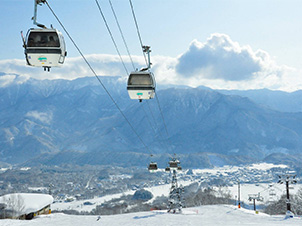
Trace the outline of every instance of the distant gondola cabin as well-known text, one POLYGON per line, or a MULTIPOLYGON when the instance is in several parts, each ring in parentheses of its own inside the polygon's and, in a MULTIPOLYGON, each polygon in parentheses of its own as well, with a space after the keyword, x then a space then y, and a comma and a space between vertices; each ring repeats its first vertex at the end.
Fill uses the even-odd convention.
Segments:
POLYGON ((155 172, 158 168, 157 163, 153 162, 151 162, 148 167, 148 170, 151 172, 155 172))
POLYGON ((137 99, 141 101, 144 99, 150 99, 154 98, 155 94, 155 85, 156 87, 154 76, 152 72, 148 71, 135 71, 137 72, 132 72, 129 76, 127 84, 127 88, 129 96, 132 99, 137 99))

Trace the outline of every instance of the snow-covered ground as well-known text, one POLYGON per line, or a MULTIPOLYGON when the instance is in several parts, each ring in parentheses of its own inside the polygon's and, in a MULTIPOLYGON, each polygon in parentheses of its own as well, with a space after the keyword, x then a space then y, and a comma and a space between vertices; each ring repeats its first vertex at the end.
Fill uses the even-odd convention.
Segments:
POLYGON ((51 207, 52 210, 59 210, 57 211, 64 210, 68 210, 85 211, 89 211, 89 212, 96 208, 97 205, 100 205, 105 202, 114 199, 119 198, 124 195, 133 195, 135 191, 131 191, 133 190, 122 193, 120 193, 111 195, 107 195, 102 197, 91 199, 77 201, 67 202, 57 202, 52 204, 51 207), (88 202, 92 204, 93 205, 84 205, 85 202, 88 202))
MULTIPOLYGON (((211 169, 196 169, 192 171, 195 173, 199 173, 197 174, 205 173, 213 175, 220 173, 219 174, 234 172, 233 173, 238 171, 244 167, 240 166, 232 166, 226 165, 222 167, 215 167, 211 169)), ((281 164, 277 165, 269 163, 255 163, 257 164, 253 164, 245 166, 246 169, 251 170, 260 170, 264 171, 269 170, 273 168, 279 168, 284 169, 288 167, 287 165, 281 164)))
POLYGON ((182 214, 169 214, 165 211, 142 212, 118 215, 102 216, 99 221, 97 216, 79 216, 60 214, 53 214, 44 216, 40 216, 31 221, 9 220, 0 220, 0 226, 42 226, 77 226, 75 225, 88 226, 102 225, 111 226, 133 226, 137 225, 142 226, 152 226, 156 225, 165 226, 179 225, 184 226, 196 226, 200 225, 205 226, 243 226, 248 225, 275 226, 282 225, 295 226, 302 225, 302 221, 301 217, 286 219, 282 216, 271 216, 261 213, 256 215, 254 211, 239 209, 233 206, 221 205, 214 205, 212 206, 206 206, 184 209, 182 214))
MULTIPOLYGON (((86 211, 90 211, 94 209, 98 205, 100 205, 105 202, 114 199, 119 198, 124 195, 132 195, 136 192, 133 190, 129 190, 129 191, 122 193, 115 194, 111 195, 107 195, 102 197, 91 199, 77 201, 67 202, 59 202, 53 203, 51 207, 53 211, 54 210, 67 210, 86 211), (85 202, 89 202, 93 205, 84 205, 85 202)), ((164 196, 168 196, 170 189, 171 185, 169 184, 163 184, 165 185, 160 185, 151 187, 143 188, 146 190, 150 191, 153 195, 154 197, 150 200, 147 202, 152 203, 156 197, 158 197, 164 195, 164 196)), ((181 181, 180 179, 180 183, 184 186, 188 185, 192 183, 192 181, 181 181)))

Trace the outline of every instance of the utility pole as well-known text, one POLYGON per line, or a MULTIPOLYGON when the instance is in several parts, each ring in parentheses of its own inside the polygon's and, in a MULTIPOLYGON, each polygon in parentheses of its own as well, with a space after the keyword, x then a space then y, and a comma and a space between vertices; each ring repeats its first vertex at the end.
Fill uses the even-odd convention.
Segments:
POLYGON ((256 201, 263 201, 263 197, 260 196, 260 193, 256 194, 251 194, 247 195, 249 196, 249 201, 253 201, 254 209, 255 212, 258 213, 258 211, 256 211, 256 201))
POLYGON ((285 183, 286 187, 286 197, 287 211, 290 211, 291 213, 290 193, 289 195, 289 184, 293 184, 297 183, 297 181, 295 177, 296 177, 296 174, 292 173, 290 173, 286 174, 278 175, 279 179, 278 183, 282 184, 285 183))
POLYGON ((238 208, 241 208, 240 195, 240 182, 238 179, 238 208))
POLYGON ((49 195, 52 195, 52 189, 54 186, 54 185, 50 183, 49 186, 49 192, 48 190, 49 195))

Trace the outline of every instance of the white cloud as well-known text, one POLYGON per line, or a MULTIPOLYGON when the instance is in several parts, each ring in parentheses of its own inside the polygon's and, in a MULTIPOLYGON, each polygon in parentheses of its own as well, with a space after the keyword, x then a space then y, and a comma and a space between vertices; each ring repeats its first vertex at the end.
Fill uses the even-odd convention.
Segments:
MULTIPOLYGON (((264 72, 268 68, 272 69, 272 61, 267 53, 261 50, 254 51, 248 46, 240 46, 239 43, 232 41, 229 36, 222 34, 216 34, 218 33, 210 35, 212 36, 204 43, 194 40, 187 51, 178 58, 178 62, 176 66, 176 70, 179 75, 186 78, 197 77, 201 79, 220 79, 226 81, 241 81, 254 79, 258 77, 259 73, 264 72)), ((278 74, 279 68, 275 67, 276 73, 278 74)))
MULTIPOLYGON (((52 67, 50 72, 45 72, 42 67, 35 67, 27 66, 25 60, 14 59, 12 60, 1 60, 0 63, 1 72, 21 75, 21 77, 25 80, 29 78, 42 79, 68 79, 70 80, 81 77, 90 77, 94 75, 84 60, 80 57, 74 57, 70 58, 66 58, 64 64, 60 67, 52 67)), ((87 60, 92 67, 94 71, 97 75, 104 76, 128 76, 118 56, 113 55, 97 54, 93 54, 85 56, 87 60)), ((133 59, 138 68, 142 67, 143 64, 142 57, 132 56, 133 59)), ((130 61, 125 55, 123 58, 129 74, 133 69, 130 61)))

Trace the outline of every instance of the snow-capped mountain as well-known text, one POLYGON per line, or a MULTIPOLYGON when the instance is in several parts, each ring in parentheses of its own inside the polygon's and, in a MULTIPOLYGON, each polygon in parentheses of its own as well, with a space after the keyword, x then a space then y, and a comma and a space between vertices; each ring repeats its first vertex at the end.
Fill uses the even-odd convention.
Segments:
POLYGON ((274 91, 266 89, 262 89, 258 90, 220 90, 221 93, 231 95, 237 95, 245 97, 247 97, 257 103, 275 110, 283 112, 302 112, 302 98, 301 100, 302 91, 300 90, 293 92, 274 91))
POLYGON ((95 78, 82 78, 74 80, 37 80, 31 79, 19 84, 17 75, 14 82, 0 87, 0 154, 2 162, 36 164, 59 164, 63 163, 88 164, 101 164, 134 165, 145 165, 152 153, 154 159, 163 164, 171 154, 177 153, 186 165, 193 167, 209 167, 215 165, 234 164, 252 162, 265 159, 269 161, 278 162, 280 154, 288 156, 299 153, 302 146, 301 134, 302 130, 302 113, 287 113, 275 111, 254 102, 247 98, 234 95, 225 95, 216 91, 204 88, 187 88, 183 87, 163 88, 157 91, 157 99, 140 102, 129 99, 126 89, 126 81, 116 77, 102 77, 102 81, 136 132, 135 133, 104 90, 95 78))

